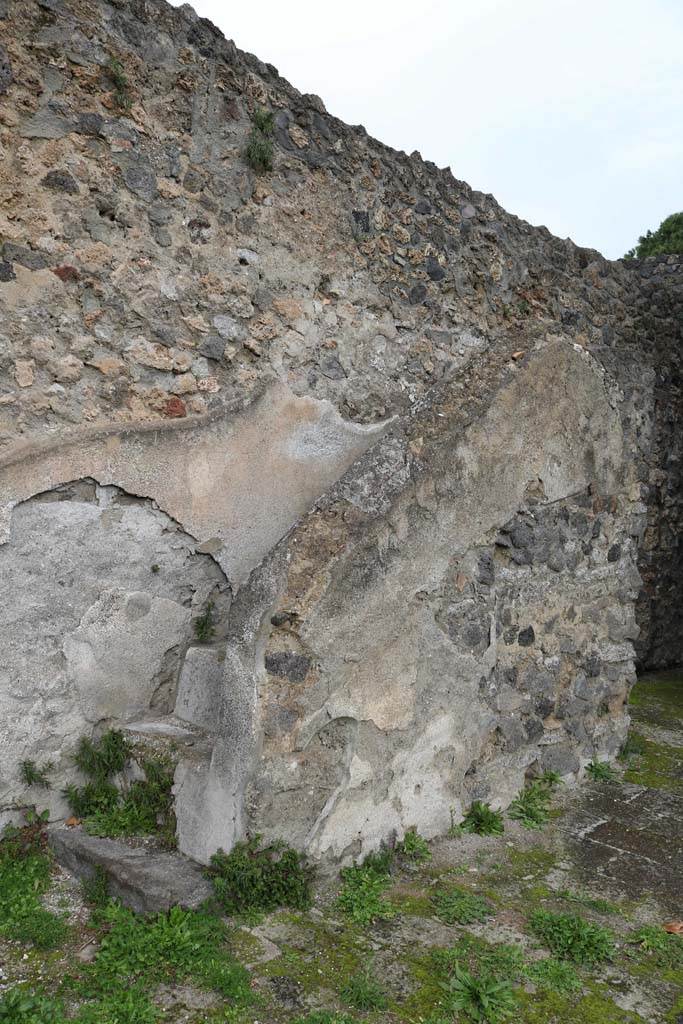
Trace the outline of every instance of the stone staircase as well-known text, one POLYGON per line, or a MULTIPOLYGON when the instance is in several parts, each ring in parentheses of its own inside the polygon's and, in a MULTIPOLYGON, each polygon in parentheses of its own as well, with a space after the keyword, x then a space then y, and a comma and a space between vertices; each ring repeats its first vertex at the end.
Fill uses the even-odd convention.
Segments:
MULTIPOLYGON (((69 872, 84 880, 93 878, 99 869, 107 874, 110 894, 138 913, 165 911, 175 904, 192 909, 210 897, 212 888, 201 866, 178 852, 158 849, 153 838, 132 838, 128 841, 91 836, 80 827, 62 827, 50 829, 49 841, 56 858, 69 872)), ((120 726, 138 757, 164 754, 176 765, 176 780, 194 772, 203 777, 208 773, 215 741, 221 704, 223 650, 218 645, 189 647, 180 675, 174 712, 166 715, 153 714, 120 726)))

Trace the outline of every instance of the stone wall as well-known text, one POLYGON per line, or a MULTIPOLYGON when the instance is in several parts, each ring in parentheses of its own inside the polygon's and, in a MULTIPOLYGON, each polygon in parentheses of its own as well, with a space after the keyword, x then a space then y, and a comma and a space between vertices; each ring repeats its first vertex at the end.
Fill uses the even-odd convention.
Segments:
POLYGON ((636 649, 639 662, 645 668, 665 668, 683 664, 683 627, 681 619, 683 604, 683 264, 680 257, 671 256, 645 260, 640 268, 642 282, 637 311, 637 326, 651 341, 651 358, 655 372, 652 393, 654 409, 654 440, 647 459, 647 470, 642 473, 643 494, 647 509, 647 522, 639 552, 639 567, 643 582, 637 605, 637 615, 641 630, 636 649))
POLYGON ((329 115, 318 97, 301 95, 271 67, 238 50, 189 8, 172 9, 160 0, 11 0, 0 7, 5 53, 0 55, 0 572, 17 598, 2 631, 12 637, 0 698, 14 718, 2 741, 0 804, 7 811, 27 801, 16 774, 17 762, 45 749, 65 781, 77 735, 112 724, 194 735, 175 772, 180 849, 201 860, 251 830, 285 838, 321 858, 348 858, 415 824, 427 836, 443 830, 474 797, 506 805, 527 776, 547 768, 574 776, 592 756, 616 752, 625 734, 636 650, 644 665, 681 661, 680 444, 681 265, 675 260, 615 263, 524 223, 418 155, 399 154, 329 115), (253 114, 263 106, 274 112, 274 170, 257 176, 243 158, 253 114), (193 644, 191 620, 216 591, 220 645, 208 651, 193 644), (69 567, 67 604, 58 601, 62 565, 69 567))

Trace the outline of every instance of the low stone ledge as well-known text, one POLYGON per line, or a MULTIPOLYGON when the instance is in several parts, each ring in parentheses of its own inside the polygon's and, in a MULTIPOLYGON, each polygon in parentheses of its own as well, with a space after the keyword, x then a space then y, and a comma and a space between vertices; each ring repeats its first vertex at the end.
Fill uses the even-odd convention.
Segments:
POLYGON ((130 847, 119 841, 89 835, 79 828, 60 828, 49 831, 49 844, 60 864, 70 872, 81 879, 91 879, 99 867, 107 874, 110 894, 137 913, 150 913, 165 911, 176 905, 193 910, 211 897, 213 890, 210 881, 204 877, 200 865, 177 853, 130 847))

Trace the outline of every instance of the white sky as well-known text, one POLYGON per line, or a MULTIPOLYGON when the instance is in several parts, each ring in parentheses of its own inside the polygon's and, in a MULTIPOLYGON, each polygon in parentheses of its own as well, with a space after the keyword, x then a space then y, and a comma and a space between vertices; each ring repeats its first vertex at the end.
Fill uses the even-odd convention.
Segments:
POLYGON ((419 152, 480 191, 491 192, 507 210, 613 258, 621 256, 649 228, 655 229, 664 217, 683 208, 683 0, 420 0, 344 0, 339 4, 315 0, 194 0, 195 11, 213 22, 241 48, 272 64, 300 91, 319 94, 330 112, 351 124, 363 124, 371 135, 398 149, 419 152))

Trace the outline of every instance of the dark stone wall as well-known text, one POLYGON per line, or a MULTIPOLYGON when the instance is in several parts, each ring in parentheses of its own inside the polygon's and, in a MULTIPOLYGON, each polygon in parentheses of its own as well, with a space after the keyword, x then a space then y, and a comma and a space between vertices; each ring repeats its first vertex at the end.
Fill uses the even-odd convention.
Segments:
POLYGON ((639 267, 641 278, 637 325, 648 337, 655 374, 652 398, 654 426, 647 478, 643 480, 642 495, 647 508, 647 520, 639 551, 639 567, 643 584, 636 611, 641 631, 636 650, 641 668, 664 668, 683 664, 683 365, 683 258, 678 255, 644 260, 639 267))

